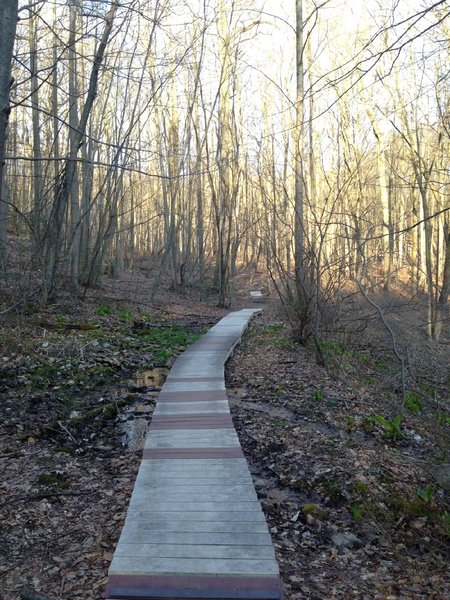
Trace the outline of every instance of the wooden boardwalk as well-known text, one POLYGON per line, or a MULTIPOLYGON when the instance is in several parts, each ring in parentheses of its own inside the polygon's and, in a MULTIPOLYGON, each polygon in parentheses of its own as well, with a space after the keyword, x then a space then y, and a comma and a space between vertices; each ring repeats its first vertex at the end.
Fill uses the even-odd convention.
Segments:
POLYGON ((224 363, 240 339, 250 319, 259 309, 246 309, 227 315, 196 343, 178 357, 162 389, 155 409, 123 530, 110 567, 106 595, 109 600, 149 599, 258 600, 280 600, 283 594, 271 539, 231 418, 224 383, 224 363))

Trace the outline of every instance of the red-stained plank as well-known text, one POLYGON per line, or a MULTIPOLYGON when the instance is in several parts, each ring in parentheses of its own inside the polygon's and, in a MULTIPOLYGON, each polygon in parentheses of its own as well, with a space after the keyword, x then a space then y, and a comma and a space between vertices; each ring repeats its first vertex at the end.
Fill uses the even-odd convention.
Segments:
POLYGON ((188 598, 192 600, 282 600, 283 594, 280 579, 276 577, 211 576, 153 576, 131 575, 111 575, 109 579, 106 594, 108 600, 154 599, 175 600, 180 600, 188 598))
POLYGON ((240 447, 230 448, 215 448, 210 447, 206 448, 168 448, 144 449, 142 459, 194 459, 237 458, 243 458, 244 456, 240 447))

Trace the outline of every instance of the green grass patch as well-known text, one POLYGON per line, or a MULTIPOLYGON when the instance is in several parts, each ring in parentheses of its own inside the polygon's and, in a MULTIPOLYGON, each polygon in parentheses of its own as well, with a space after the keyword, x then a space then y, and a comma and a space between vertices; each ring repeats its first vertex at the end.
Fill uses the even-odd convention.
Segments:
POLYGON ((260 339, 262 347, 274 347, 281 348, 287 350, 293 350, 295 347, 295 341, 284 332, 284 328, 282 324, 275 323, 267 325, 261 335, 260 339))
POLYGON ((420 399, 415 393, 411 391, 407 391, 405 395, 405 406, 410 412, 414 414, 418 414, 422 409, 422 404, 420 399))
POLYGON ((111 315, 112 313, 112 308, 108 306, 98 306, 96 310, 96 314, 99 316, 104 316, 111 315))
POLYGON ((144 345, 147 349, 152 350, 158 363, 163 364, 177 352, 183 351, 189 345, 193 343, 202 337, 203 333, 193 333, 175 324, 162 328, 150 328, 136 332, 140 346, 144 345))

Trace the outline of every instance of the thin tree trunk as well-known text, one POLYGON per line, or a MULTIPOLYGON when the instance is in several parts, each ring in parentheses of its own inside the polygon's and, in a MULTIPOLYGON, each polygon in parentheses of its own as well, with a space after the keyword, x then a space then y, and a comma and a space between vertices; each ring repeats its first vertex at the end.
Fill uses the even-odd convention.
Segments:
POLYGON ((0 3, 0 271, 5 270, 6 257, 8 205, 6 196, 5 171, 5 154, 8 120, 10 112, 10 90, 12 82, 11 77, 11 70, 14 44, 16 32, 18 13, 18 0, 2 0, 0 3))
POLYGON ((39 256, 41 240, 41 200, 42 188, 41 149, 41 137, 39 111, 39 83, 37 75, 38 70, 37 55, 37 18, 32 9, 29 9, 30 29, 30 76, 31 94, 32 118, 33 144, 33 157, 37 159, 33 163, 33 217, 32 221, 34 249, 34 256, 35 260, 39 256))
POLYGON ((75 175, 78 152, 86 131, 87 124, 98 89, 99 73, 112 29, 115 15, 117 8, 117 3, 113 2, 108 13, 105 18, 105 28, 94 58, 87 95, 79 123, 75 132, 70 152, 56 189, 55 200, 48 224, 46 253, 45 260, 45 291, 46 299, 51 298, 55 291, 62 240, 62 231, 66 213, 66 209, 75 175))
POLYGON ((441 334, 443 326, 443 322, 446 316, 449 312, 450 278, 450 230, 448 226, 444 228, 444 234, 446 239, 444 264, 442 285, 437 305, 434 333, 434 337, 437 341, 441 334))
POLYGON ((304 91, 304 73, 303 50, 304 52, 303 31, 304 26, 303 19, 303 0, 296 0, 296 124, 295 157, 295 198, 294 203, 295 215, 294 230, 295 252, 295 277, 297 286, 300 292, 303 284, 304 250, 304 194, 302 148, 303 134, 304 103, 303 99, 304 91))
MULTIPOLYGON (((69 150, 71 156, 76 156, 78 149, 75 145, 77 142, 77 135, 76 128, 78 124, 78 94, 79 96, 77 77, 77 36, 79 35, 77 27, 78 23, 79 0, 70 0, 69 49, 69 72, 68 76, 69 88, 69 150)), ((72 180, 70 186, 70 229, 69 236, 70 266, 70 275, 72 287, 77 290, 79 279, 80 235, 80 215, 79 196, 78 165, 75 161, 72 180)))

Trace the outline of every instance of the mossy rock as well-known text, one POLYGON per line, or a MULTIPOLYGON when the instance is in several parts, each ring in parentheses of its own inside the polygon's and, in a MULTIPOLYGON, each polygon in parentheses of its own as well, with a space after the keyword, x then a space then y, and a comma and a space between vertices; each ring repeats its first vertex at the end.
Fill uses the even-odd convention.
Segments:
POLYGON ((327 520, 328 516, 325 510, 316 504, 312 503, 307 503, 302 506, 302 513, 306 516, 310 515, 315 518, 321 521, 327 520))

